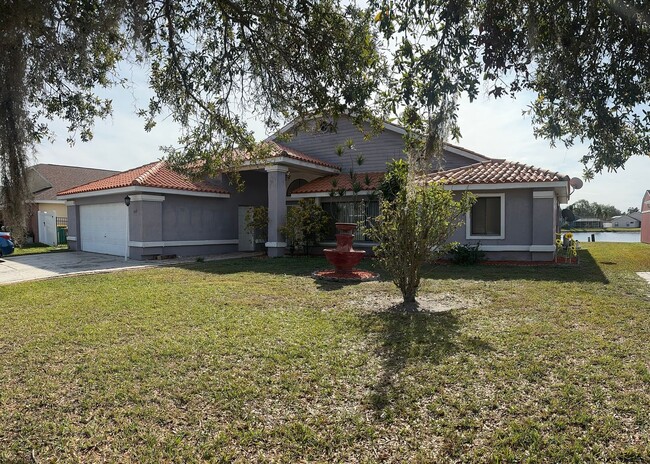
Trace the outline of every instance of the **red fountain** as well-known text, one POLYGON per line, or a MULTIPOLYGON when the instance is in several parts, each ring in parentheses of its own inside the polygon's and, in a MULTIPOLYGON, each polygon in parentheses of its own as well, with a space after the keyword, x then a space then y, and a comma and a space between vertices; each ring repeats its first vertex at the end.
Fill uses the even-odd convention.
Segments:
POLYGON ((312 274, 314 278, 335 281, 364 281, 375 280, 378 276, 378 274, 354 268, 359 264, 367 252, 353 249, 354 233, 357 225, 353 223, 336 223, 335 225, 339 233, 336 234, 336 241, 337 245, 335 249, 327 249, 323 250, 328 262, 335 266, 335 270, 327 270, 317 271, 312 274))

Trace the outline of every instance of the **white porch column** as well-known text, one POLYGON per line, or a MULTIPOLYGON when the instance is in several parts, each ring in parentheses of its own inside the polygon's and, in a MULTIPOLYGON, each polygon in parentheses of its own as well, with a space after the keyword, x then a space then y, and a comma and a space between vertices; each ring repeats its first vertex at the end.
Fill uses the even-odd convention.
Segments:
POLYGON ((269 216, 268 231, 268 242, 265 243, 269 257, 279 257, 284 255, 286 244, 282 239, 279 228, 285 224, 287 211, 286 202, 286 174, 288 171, 288 167, 279 165, 272 165, 265 168, 268 179, 268 212, 269 216))

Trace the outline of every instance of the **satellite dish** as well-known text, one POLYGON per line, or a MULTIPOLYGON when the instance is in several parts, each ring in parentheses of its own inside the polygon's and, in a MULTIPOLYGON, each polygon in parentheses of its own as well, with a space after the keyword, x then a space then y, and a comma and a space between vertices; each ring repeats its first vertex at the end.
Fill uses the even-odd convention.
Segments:
POLYGON ((571 222, 575 221, 575 216, 572 210, 567 208, 561 211, 561 215, 564 220, 568 222, 571 222))
POLYGON ((582 188, 583 186, 583 182, 580 178, 574 177, 572 178, 571 178, 569 182, 570 186, 574 188, 574 190, 577 190, 582 188))

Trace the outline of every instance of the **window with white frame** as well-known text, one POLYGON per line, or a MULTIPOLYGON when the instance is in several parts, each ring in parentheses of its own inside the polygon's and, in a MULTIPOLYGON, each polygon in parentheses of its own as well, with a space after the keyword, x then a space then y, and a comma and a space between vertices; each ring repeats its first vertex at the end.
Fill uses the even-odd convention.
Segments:
POLYGON ((505 238, 505 194, 478 194, 476 202, 468 213, 466 222, 467 232, 466 237, 474 239, 501 239, 505 238))

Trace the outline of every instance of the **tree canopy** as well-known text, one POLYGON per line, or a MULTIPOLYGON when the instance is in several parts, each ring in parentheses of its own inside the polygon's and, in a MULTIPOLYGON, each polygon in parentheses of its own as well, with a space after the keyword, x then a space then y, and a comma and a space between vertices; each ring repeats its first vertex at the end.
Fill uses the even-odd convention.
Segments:
POLYGON ((123 83, 115 68, 121 60, 133 60, 149 68, 149 84, 154 93, 147 107, 139 111, 149 129, 162 113, 170 113, 183 129, 178 146, 165 149, 173 165, 201 166, 205 172, 231 169, 241 160, 232 149, 236 146, 253 152, 256 143, 242 116, 255 114, 272 128, 284 119, 317 111, 333 113, 352 112, 358 117, 369 116, 365 104, 379 84, 379 76, 383 69, 368 15, 358 8, 343 5, 337 0, 304 1, 300 0, 100 0, 74 1, 7 0, 0 7, 0 179, 2 183, 7 221, 16 229, 23 224, 26 197, 25 170, 32 145, 49 135, 47 121, 55 117, 67 121, 71 139, 90 140, 94 119, 110 114, 111 101, 97 97, 96 89, 123 83))
POLYGON ((622 214, 620 210, 611 205, 606 205, 595 202, 590 202, 586 200, 579 200, 569 206, 569 210, 570 208, 576 217, 581 218, 596 218, 605 220, 622 214))
POLYGON ((383 100, 410 131, 427 135, 415 148, 426 158, 439 151, 440 138, 448 132, 457 136, 455 99, 461 91, 474 98, 483 82, 487 85, 489 94, 498 97, 529 90, 537 96, 526 110, 530 114, 536 135, 550 140, 552 144, 560 141, 570 146, 577 140, 589 143, 589 152, 582 158, 586 178, 592 178, 595 173, 622 168, 630 157, 637 155, 650 156, 650 3, 645 0, 571 0, 567 1, 535 0, 510 1, 504 0, 375 0, 370 3, 376 12, 375 19, 384 38, 391 41, 394 51, 392 83, 383 100))
POLYGON ((472 0, 369 0, 365 11, 340 0, 53 0, 7 0, 0 5, 0 174, 9 223, 24 224, 25 168, 32 145, 48 135, 47 120, 59 117, 67 121, 71 139, 90 140, 94 119, 110 114, 110 100, 98 98, 96 89, 122 83, 116 67, 121 60, 133 60, 147 67, 154 96, 140 114, 149 129, 160 115, 169 113, 184 130, 178 144, 165 150, 173 165, 203 166, 205 173, 231 168, 239 162, 232 149, 236 145, 253 152, 256 145, 242 115, 255 115, 272 129, 288 118, 319 113, 350 113, 360 120, 374 115, 398 119, 407 130, 406 141, 414 172, 440 152, 445 137, 460 135, 456 122, 458 96, 464 93, 474 100, 484 84, 495 98, 530 90, 535 96, 528 109, 537 136, 571 145, 577 140, 588 142, 590 151, 582 158, 587 179, 600 172, 622 168, 631 156, 650 154, 650 3, 645 0, 472 0))

